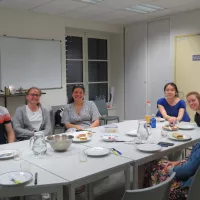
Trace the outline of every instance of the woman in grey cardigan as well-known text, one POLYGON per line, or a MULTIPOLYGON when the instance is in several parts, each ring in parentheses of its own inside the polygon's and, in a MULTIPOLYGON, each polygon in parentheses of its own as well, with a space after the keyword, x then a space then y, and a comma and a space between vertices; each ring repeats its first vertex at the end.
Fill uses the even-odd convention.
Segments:
POLYGON ((40 131, 44 131, 44 135, 49 135, 51 132, 51 126, 50 117, 47 110, 46 109, 41 107, 40 102, 41 90, 35 87, 31 87, 27 92, 26 99, 28 104, 17 108, 16 111, 15 115, 13 119, 13 125, 17 140, 24 140, 28 139, 34 135, 34 132, 40 131))

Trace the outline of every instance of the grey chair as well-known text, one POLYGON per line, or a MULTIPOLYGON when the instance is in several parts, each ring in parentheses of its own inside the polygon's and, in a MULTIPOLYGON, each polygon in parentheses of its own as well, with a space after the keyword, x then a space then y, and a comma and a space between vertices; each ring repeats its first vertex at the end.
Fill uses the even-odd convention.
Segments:
POLYGON ((200 182, 200 167, 199 167, 193 178, 192 184, 191 184, 188 195, 187 200, 196 200, 200 198, 200 188, 199 190, 200 182))
POLYGON ((60 131, 63 132, 64 132, 66 128, 64 127, 60 127, 55 125, 55 114, 57 110, 67 105, 59 105, 57 106, 52 106, 51 120, 52 128, 52 133, 54 134, 56 129, 62 130, 60 131))
POLYGON ((105 99, 101 99, 99 100, 95 100, 94 102, 96 105, 98 109, 100 114, 101 114, 101 116, 100 121, 101 119, 104 123, 105 124, 109 123, 108 122, 108 121, 112 121, 117 120, 119 123, 119 116, 108 116, 108 112, 107 105, 105 99))
POLYGON ((122 199, 123 200, 152 200, 168 200, 169 198, 169 194, 172 181, 175 175, 175 171, 167 180, 157 185, 147 188, 143 189, 131 190, 127 190, 124 195, 122 199))

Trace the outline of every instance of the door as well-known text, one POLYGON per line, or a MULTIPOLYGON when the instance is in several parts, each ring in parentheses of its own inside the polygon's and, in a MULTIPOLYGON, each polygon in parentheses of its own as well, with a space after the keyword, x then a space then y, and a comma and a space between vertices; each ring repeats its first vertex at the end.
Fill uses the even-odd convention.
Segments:
MULTIPOLYGON (((189 36, 177 37, 176 40, 175 61, 175 80, 178 87, 181 92, 181 96, 185 101, 186 99, 186 94, 192 91, 196 91, 200 93, 199 77, 200 73, 200 35, 191 35, 189 36)), ((190 109, 187 104, 187 110, 190 116, 192 121, 193 121, 195 112, 190 109)))

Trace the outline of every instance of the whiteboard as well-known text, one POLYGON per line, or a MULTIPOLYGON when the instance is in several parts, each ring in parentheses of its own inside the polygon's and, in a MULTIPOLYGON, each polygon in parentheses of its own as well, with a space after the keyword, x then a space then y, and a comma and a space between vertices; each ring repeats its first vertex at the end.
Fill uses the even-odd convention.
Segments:
POLYGON ((62 86, 62 82, 61 51, 61 41, 47 40, 25 39, 20 38, 0 37, 0 85, 2 90, 6 86, 13 85, 17 88, 22 87, 23 89, 27 89, 33 86, 38 87, 42 89, 61 88, 62 86))

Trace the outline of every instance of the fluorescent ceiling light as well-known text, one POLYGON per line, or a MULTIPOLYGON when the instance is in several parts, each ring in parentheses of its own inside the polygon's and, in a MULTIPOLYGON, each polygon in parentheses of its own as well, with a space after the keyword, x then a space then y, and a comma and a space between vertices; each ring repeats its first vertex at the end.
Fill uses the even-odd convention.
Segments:
POLYGON ((80 0, 80 1, 88 3, 97 3, 105 0, 80 0))
POLYGON ((135 12, 144 13, 155 12, 161 10, 165 9, 164 8, 149 4, 140 4, 142 5, 137 5, 127 8, 126 9, 126 10, 135 12))

